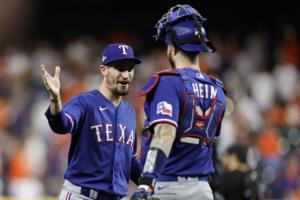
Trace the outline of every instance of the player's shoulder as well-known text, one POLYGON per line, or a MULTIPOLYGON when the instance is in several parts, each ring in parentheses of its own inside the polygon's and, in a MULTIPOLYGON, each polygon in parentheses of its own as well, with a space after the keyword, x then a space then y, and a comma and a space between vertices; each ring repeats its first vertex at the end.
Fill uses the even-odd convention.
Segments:
POLYGON ((156 85, 158 82, 163 81, 171 81, 169 82, 170 84, 175 83, 172 81, 179 79, 180 77, 180 72, 178 70, 174 69, 165 69, 163 70, 157 71, 149 80, 146 84, 156 85))
POLYGON ((154 75, 159 76, 163 75, 166 76, 177 76, 181 74, 175 69, 165 69, 163 70, 158 71, 153 75, 156 76, 154 75))
POLYGON ((87 102, 92 101, 95 96, 97 95, 97 91, 95 90, 90 90, 92 91, 83 92, 76 95, 70 100, 72 101, 76 101, 83 104, 87 102))
POLYGON ((83 92, 77 95, 77 97, 83 99, 88 99, 93 98, 100 92, 95 89, 94 90, 90 90, 90 91, 83 92))
POLYGON ((146 95, 155 89, 160 82, 163 85, 172 85, 176 86, 180 80, 180 73, 176 70, 172 69, 168 69, 166 70, 162 70, 157 72, 153 75, 151 77, 142 88, 139 94, 140 94, 140 96, 146 95))
POLYGON ((182 68, 184 69, 178 69, 178 70, 181 74, 182 79, 184 80, 188 80, 191 78, 203 83, 207 83, 212 84, 221 89, 225 94, 227 93, 223 83, 220 79, 210 74, 205 73, 194 69, 186 68, 182 68))
POLYGON ((208 76, 214 84, 218 87, 222 89, 225 95, 227 94, 227 91, 224 85, 223 81, 222 81, 218 78, 216 78, 216 77, 212 75, 208 75, 208 76))

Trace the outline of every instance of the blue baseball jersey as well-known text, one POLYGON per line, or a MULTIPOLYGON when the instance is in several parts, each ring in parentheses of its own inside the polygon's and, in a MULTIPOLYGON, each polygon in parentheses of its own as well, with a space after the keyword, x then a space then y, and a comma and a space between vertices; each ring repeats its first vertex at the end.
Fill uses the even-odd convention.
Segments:
POLYGON ((167 175, 196 176, 208 175, 214 172, 214 168, 212 158, 212 147, 213 141, 220 133, 221 122, 224 115, 226 104, 226 100, 225 91, 223 87, 222 82, 204 73, 191 69, 185 68, 181 69, 162 71, 154 75, 142 90, 142 94, 147 95, 144 106, 145 114, 145 128, 143 136, 142 159, 142 163, 144 163, 146 154, 149 148, 153 134, 153 128, 156 123, 168 123, 174 125, 177 129, 176 137, 169 156, 161 173, 167 175))
POLYGON ((92 91, 78 95, 73 98, 65 105, 60 113, 54 116, 50 112, 50 108, 45 112, 50 126, 54 132, 63 134, 66 133, 71 133, 71 142, 68 157, 68 167, 65 173, 64 177, 72 183, 80 186, 107 192, 113 194, 123 196, 127 195, 129 178, 137 183, 140 173, 140 166, 136 159, 136 149, 137 145, 136 136, 136 116, 132 105, 127 102, 122 100, 119 106, 115 106, 112 102, 105 98, 101 92, 97 90, 92 91))

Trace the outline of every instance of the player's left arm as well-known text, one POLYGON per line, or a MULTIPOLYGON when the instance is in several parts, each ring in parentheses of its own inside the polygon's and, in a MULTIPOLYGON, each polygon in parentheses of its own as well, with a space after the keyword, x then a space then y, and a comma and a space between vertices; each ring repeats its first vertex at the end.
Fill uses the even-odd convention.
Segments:
POLYGON ((136 192, 132 197, 131 200, 147 199, 153 194, 154 190, 155 181, 158 176, 163 168, 166 160, 169 155, 174 141, 176 136, 176 127, 168 123, 159 123, 154 126, 154 133, 149 150, 146 157, 145 163, 141 177, 139 180, 139 185, 136 192))
POLYGON ((176 136, 176 128, 175 126, 168 123, 160 123, 154 126, 154 134, 150 147, 150 149, 156 148, 159 149, 164 152, 164 154, 168 157, 170 153, 171 149, 172 146, 176 136))
POLYGON ((143 169, 137 190, 132 196, 131 200, 135 200, 146 199, 153 195, 154 188, 155 182, 157 178, 161 172, 166 162, 167 158, 170 154, 172 146, 176 137, 177 127, 177 123, 179 116, 179 106, 180 108, 179 94, 181 94, 181 90, 179 90, 177 86, 179 81, 173 77, 161 77, 158 84, 155 89, 155 93, 146 101, 147 106, 149 106, 148 110, 150 118, 150 128, 153 129, 153 135, 151 141, 150 148, 147 153, 143 169), (171 81, 174 84, 170 84, 171 81))
POLYGON ((144 184, 149 186, 153 188, 155 183, 155 179, 158 177, 162 170, 166 160, 169 155, 171 151, 172 146, 176 136, 176 128, 175 126, 168 123, 158 123, 158 124, 154 126, 154 134, 153 138, 151 142, 150 148, 147 154, 144 167, 143 170, 141 179, 139 184, 142 185, 144 184))

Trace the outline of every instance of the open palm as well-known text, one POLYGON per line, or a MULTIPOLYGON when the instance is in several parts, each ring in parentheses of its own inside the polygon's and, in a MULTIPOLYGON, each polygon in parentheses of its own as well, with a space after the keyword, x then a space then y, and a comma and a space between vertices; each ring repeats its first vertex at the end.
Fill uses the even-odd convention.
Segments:
POLYGON ((41 65, 41 73, 42 79, 46 88, 47 89, 49 93, 51 98, 58 98, 60 94, 60 82, 59 78, 60 74, 60 67, 58 66, 55 67, 55 75, 53 76, 50 75, 45 68, 45 66, 43 65, 41 65))

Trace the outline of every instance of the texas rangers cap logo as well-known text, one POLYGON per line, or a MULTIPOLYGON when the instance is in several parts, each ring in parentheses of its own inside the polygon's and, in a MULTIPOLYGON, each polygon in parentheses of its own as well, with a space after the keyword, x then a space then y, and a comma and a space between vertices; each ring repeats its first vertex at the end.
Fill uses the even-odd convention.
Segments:
POLYGON ((127 55, 127 51, 126 51, 129 47, 126 45, 119 45, 119 49, 122 49, 122 53, 123 55, 127 55))
POLYGON ((157 105, 157 114, 160 114, 167 115, 171 117, 172 117, 172 105, 166 102, 167 101, 162 101, 163 102, 159 102, 157 105))
POLYGON ((102 57, 102 64, 105 65, 109 65, 111 62, 116 61, 128 60, 132 62, 134 65, 142 63, 141 62, 141 61, 135 57, 134 52, 132 47, 126 44, 121 43, 118 43, 114 44, 110 44, 103 50, 102 57))

